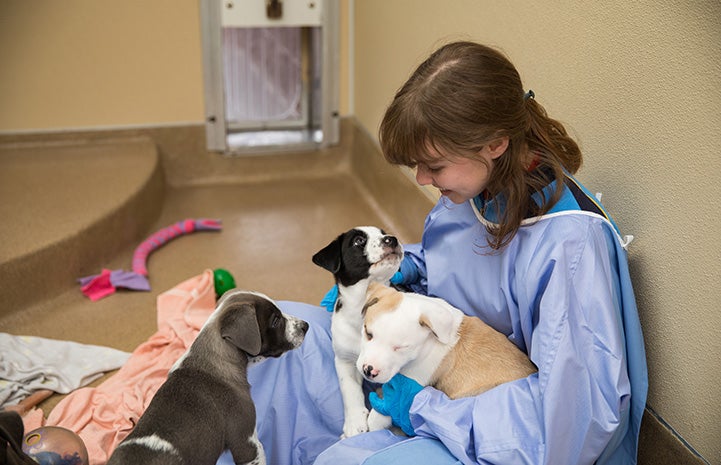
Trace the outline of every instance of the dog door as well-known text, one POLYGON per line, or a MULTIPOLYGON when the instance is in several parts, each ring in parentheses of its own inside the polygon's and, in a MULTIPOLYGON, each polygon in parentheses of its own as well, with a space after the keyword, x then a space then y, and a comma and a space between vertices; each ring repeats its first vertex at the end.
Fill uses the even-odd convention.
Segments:
POLYGON ((337 143, 339 138, 338 90, 338 15, 337 0, 302 1, 298 0, 201 0, 207 148, 212 151, 236 154, 323 147, 337 143))

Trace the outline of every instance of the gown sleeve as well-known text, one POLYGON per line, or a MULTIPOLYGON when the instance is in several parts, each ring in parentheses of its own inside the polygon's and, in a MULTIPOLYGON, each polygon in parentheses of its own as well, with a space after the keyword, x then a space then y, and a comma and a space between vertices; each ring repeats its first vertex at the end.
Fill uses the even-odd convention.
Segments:
POLYGON ((400 270, 403 275, 403 279, 401 283, 409 288, 414 292, 426 295, 428 293, 427 288, 427 273, 425 259, 423 251, 422 244, 418 243, 412 244, 404 244, 404 256, 400 270))
POLYGON ((558 240, 559 231, 550 231, 557 239, 539 240, 537 248, 526 259, 518 258, 516 265, 516 290, 519 301, 528 302, 526 313, 520 315, 529 321, 530 334, 524 334, 530 357, 538 368, 538 372, 526 378, 507 383, 474 397, 453 400, 429 386, 416 396, 410 411, 411 421, 417 435, 438 438, 463 464, 593 464, 608 444, 623 436, 628 428, 630 392, 623 327, 621 287, 613 234, 597 222, 585 222, 585 229, 568 232, 563 240, 558 240))

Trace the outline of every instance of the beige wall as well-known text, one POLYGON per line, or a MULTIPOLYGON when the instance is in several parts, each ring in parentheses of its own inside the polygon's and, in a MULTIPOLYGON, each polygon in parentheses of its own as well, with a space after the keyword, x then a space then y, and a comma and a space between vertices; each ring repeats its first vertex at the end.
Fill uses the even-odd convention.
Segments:
MULTIPOLYGON (((107 1, 87 0, 0 0, 0 132, 188 123, 201 123, 204 118, 203 84, 198 0, 107 1)), ((347 114, 348 79, 347 52, 347 34, 341 34, 341 114, 347 114)), ((340 1, 342 31, 348 30, 347 0, 340 1)))
MULTIPOLYGON (((714 0, 682 1, 570 1, 546 2, 471 0, 444 2, 432 0, 341 0, 342 30, 355 29, 353 54, 347 53, 347 37, 342 33, 341 113, 353 112, 370 133, 375 133, 385 106, 415 65, 440 43, 460 37, 482 41, 502 48, 516 64, 526 84, 554 117, 561 119, 578 138, 587 158, 579 177, 593 190, 600 191, 623 232, 636 237, 629 250, 648 352, 650 375, 649 404, 712 463, 721 463, 721 398, 717 380, 721 378, 721 235, 716 227, 721 216, 721 136, 721 4, 714 0), (348 56, 355 56, 352 76, 348 74, 348 56), (354 84, 352 100, 348 83, 351 78, 354 84)), ((168 0, 109 2, 93 0, 0 0, 0 132, 201 122, 203 118, 201 55, 197 0, 168 0)))
POLYGON ((721 362, 721 221, 721 4, 716 1, 651 0, 636 2, 617 0, 603 2, 581 1, 532 2, 514 1, 356 0, 354 12, 355 36, 355 115, 375 135, 386 104, 414 67, 438 44, 454 39, 474 39, 502 48, 517 66, 526 85, 553 116, 565 122, 579 140, 587 158, 579 177, 594 191, 599 191, 623 233, 635 235, 629 254, 646 341, 650 374, 649 404, 711 463, 721 463, 721 362))
POLYGON ((26 130, 184 122, 199 122, 203 120, 203 96, 198 14, 198 6, 195 0, 166 0, 114 2, 86 0, 52 1, 1 0, 0 5, 0 130, 26 130))

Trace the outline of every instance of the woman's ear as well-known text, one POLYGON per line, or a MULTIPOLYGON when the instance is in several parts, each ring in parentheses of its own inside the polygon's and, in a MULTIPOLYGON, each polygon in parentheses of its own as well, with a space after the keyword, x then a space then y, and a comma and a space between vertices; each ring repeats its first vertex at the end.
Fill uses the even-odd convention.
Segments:
POLYGON ((487 144, 488 151, 491 159, 496 159, 505 153, 508 147, 509 143, 509 136, 503 136, 499 138, 494 140, 487 144))

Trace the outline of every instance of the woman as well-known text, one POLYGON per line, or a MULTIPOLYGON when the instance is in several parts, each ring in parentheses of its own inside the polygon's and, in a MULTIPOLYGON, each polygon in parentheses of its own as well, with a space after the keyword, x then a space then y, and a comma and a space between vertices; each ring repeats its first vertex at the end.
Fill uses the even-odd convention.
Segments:
POLYGON ((418 184, 438 187, 442 196, 427 218, 421 244, 405 245, 406 255, 395 281, 417 292, 441 297, 470 315, 478 316, 510 339, 534 361, 539 373, 502 385, 475 397, 452 400, 432 387, 423 388, 412 380, 398 375, 384 386, 384 399, 370 398, 375 408, 389 415, 411 438, 384 431, 370 432, 339 441, 343 410, 333 366, 327 318, 314 307, 284 301, 283 310, 309 320, 311 328, 302 347, 277 360, 267 360, 248 371, 258 412, 259 435, 273 464, 315 463, 319 465, 380 464, 627 464, 636 463, 637 439, 647 391, 646 357, 622 238, 601 205, 572 176, 582 164, 581 151, 559 122, 549 118, 530 91, 525 94, 518 73, 506 57, 491 48, 471 42, 455 42, 440 48, 422 63, 396 95, 382 121, 379 140, 388 162, 417 168, 418 184))
POLYGON ((325 452, 316 463, 416 464, 421 463, 581 464, 636 463, 637 439, 646 396, 647 380, 644 347, 622 237, 598 201, 572 177, 583 161, 580 150, 560 123, 548 117, 531 92, 524 93, 519 75, 508 59, 496 50, 471 42, 454 42, 439 49, 421 64, 393 99, 380 126, 380 141, 385 158, 391 163, 415 167, 417 183, 437 187, 443 196, 427 218, 421 244, 408 245, 398 281, 414 291, 441 297, 471 315, 479 316, 529 354, 539 371, 525 379, 507 383, 473 398, 452 400, 433 388, 422 389, 413 381, 399 376, 384 386, 384 400, 372 398, 372 405, 416 438, 404 440, 375 432, 342 441, 325 452), (365 462, 343 459, 352 455, 369 457, 365 462))

